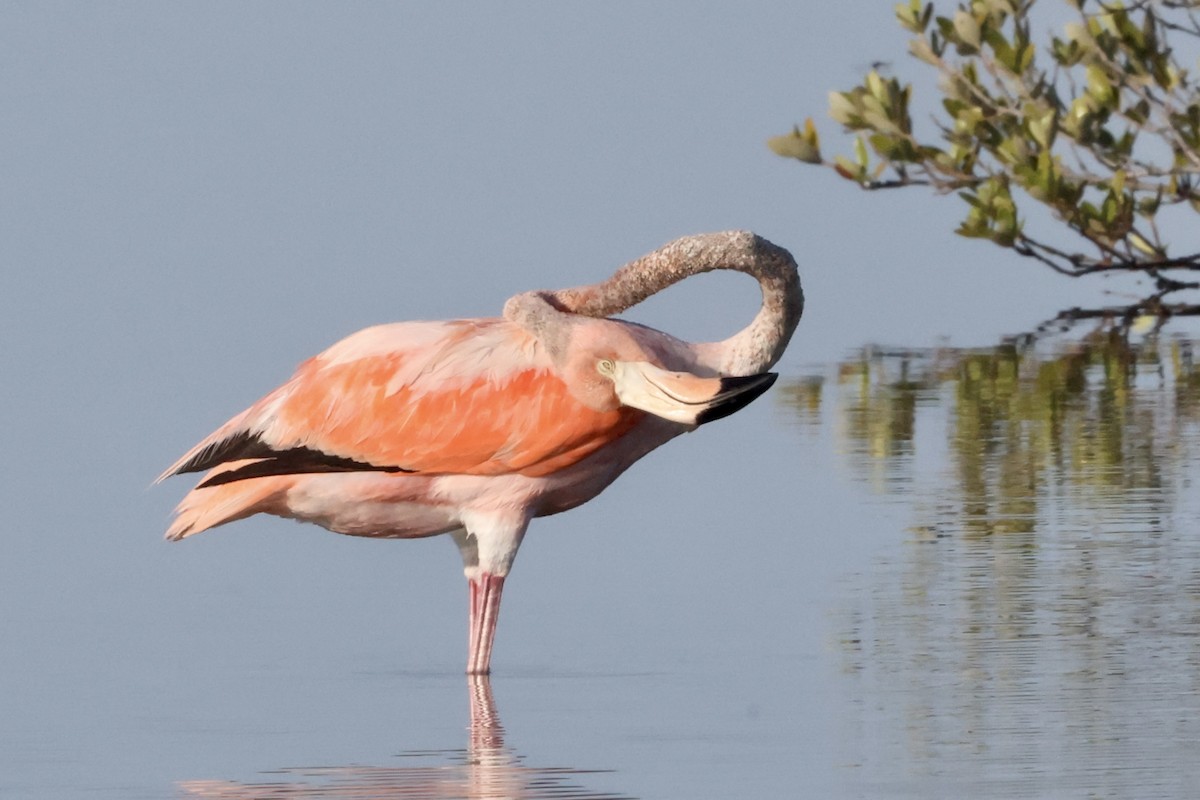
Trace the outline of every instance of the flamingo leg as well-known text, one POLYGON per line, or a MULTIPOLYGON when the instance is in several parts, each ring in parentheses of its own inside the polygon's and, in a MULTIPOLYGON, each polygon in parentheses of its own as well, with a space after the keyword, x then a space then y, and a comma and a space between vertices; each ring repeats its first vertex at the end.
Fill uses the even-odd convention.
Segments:
POLYGON ((490 673, 490 660, 503 587, 506 578, 483 572, 469 579, 469 631, 467 673, 474 675, 485 675, 490 673))

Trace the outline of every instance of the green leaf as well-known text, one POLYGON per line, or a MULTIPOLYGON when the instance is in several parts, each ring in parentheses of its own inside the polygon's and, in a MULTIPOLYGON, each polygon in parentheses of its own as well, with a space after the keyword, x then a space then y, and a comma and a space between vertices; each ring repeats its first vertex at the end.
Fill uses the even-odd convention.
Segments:
POLYGON ((1019 54, 1003 35, 1000 31, 989 26, 985 33, 987 43, 991 48, 997 62, 1011 73, 1017 74, 1021 71, 1019 67, 1020 61, 1019 54))
POLYGON ((958 43, 968 49, 973 51, 979 48, 981 41, 981 31, 979 21, 968 11, 960 9, 955 14, 953 21, 953 29, 957 37, 958 43))
POLYGON ((772 137, 767 140, 767 146, 776 154, 782 157, 794 158, 807 163, 821 163, 822 159, 819 150, 807 142, 800 136, 794 133, 772 137))
POLYGON ((829 116, 837 122, 847 127, 854 127, 861 124, 861 105, 856 103, 851 93, 829 92, 829 116))
POLYGON ((895 14, 901 25, 913 33, 919 34, 923 32, 928 21, 928 15, 923 15, 920 0, 910 0, 908 4, 900 3, 895 6, 895 14))
POLYGON ((1030 106, 1025 109, 1026 122, 1030 135, 1041 148, 1048 149, 1052 147, 1057 131, 1057 111, 1053 108, 1047 108, 1039 110, 1036 106, 1030 106))
POLYGON ((1159 249, 1155 247, 1135 231, 1131 231, 1126 235, 1130 242, 1140 251, 1148 256, 1157 257, 1161 257, 1162 254, 1159 249))
POLYGON ((915 38, 909 41, 909 53, 919 60, 936 67, 939 61, 939 57, 934 51, 927 40, 920 38, 915 38))
POLYGON ((767 140, 768 147, 779 156, 793 158, 803 162, 817 164, 823 161, 819 147, 819 142, 816 130, 811 118, 807 118, 803 132, 796 126, 790 134, 772 137, 767 140))
POLYGON ((1144 197, 1137 202, 1137 212, 1142 215, 1148 218, 1152 218, 1157 212, 1162 200, 1163 194, 1162 188, 1159 188, 1154 197, 1144 197))
POLYGON ((887 88, 883 79, 875 69, 871 69, 868 73, 864 84, 873 98, 877 100, 882 105, 888 101, 888 93, 887 88))
POLYGON ((1117 99, 1117 89, 1102 68, 1096 64, 1092 64, 1087 67, 1086 73, 1087 77, 1087 94, 1096 100, 1101 108, 1108 108, 1114 105, 1117 99))
POLYGON ((852 162, 844 156, 838 155, 835 157, 834 168, 837 173, 846 179, 861 183, 866 182, 866 175, 864 170, 858 165, 852 162))

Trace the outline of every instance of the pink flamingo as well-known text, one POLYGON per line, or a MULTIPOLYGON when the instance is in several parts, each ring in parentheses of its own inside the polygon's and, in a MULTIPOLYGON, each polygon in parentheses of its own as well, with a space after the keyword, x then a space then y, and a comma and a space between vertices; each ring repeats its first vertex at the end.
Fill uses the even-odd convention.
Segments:
POLYGON ((501 318, 387 324, 357 332, 301 365, 291 379, 201 441, 159 477, 208 470, 202 481, 183 498, 165 537, 174 541, 260 512, 312 522, 338 533, 383 538, 414 538, 449 533, 460 550, 470 591, 468 674, 488 674, 503 584, 531 519, 568 510, 596 496, 635 461, 676 436, 741 409, 768 389, 777 375, 765 371, 779 360, 802 313, 803 297, 794 260, 787 251, 749 232, 728 232, 681 238, 623 267, 603 283, 571 289, 522 293, 508 300, 501 318), (750 326, 723 342, 692 344, 639 324, 609 319, 687 276, 719 269, 742 271, 759 280, 763 304, 750 326))

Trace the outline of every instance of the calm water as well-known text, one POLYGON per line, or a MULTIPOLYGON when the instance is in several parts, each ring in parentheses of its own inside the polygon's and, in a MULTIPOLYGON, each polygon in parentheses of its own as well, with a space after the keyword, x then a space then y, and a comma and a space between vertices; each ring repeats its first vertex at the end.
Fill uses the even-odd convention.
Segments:
POLYGON ((1125 337, 1102 332, 1049 346, 1006 346, 985 350, 863 351, 822 385, 810 380, 793 386, 791 400, 810 425, 836 425, 842 457, 873 497, 897 504, 898 547, 883 548, 861 574, 848 576, 833 618, 839 641, 843 724, 853 731, 848 782, 874 795, 989 797, 1190 797, 1200 780, 1200 506, 1194 486, 1200 443, 1200 376, 1192 340, 1166 337, 1130 346, 1125 337))
POLYGON ((5 574, 0 732, 0 796, 117 798, 662 797, 1179 798, 1193 796, 1200 777, 1200 509, 1194 485, 1200 462, 1200 345, 1177 334, 1131 340, 1105 332, 973 350, 872 348, 786 377, 767 401, 657 452, 587 507, 534 525, 506 594, 492 680, 468 682, 460 673, 465 647, 465 589, 449 542, 367 543, 276 520, 253 520, 178 546, 157 543, 166 510, 184 486, 141 490, 152 467, 128 476, 129 489, 67 548, 27 549, 15 538, 5 574))
POLYGON ((467 747, 458 749, 403 752, 385 765, 351 765, 277 769, 249 783, 221 780, 180 781, 181 796, 200 798, 287 798, 472 797, 619 800, 628 796, 591 791, 577 783, 586 772, 566 767, 539 767, 526 764, 520 754, 505 744, 505 735, 488 677, 471 677, 467 679, 470 699, 470 723, 467 747))

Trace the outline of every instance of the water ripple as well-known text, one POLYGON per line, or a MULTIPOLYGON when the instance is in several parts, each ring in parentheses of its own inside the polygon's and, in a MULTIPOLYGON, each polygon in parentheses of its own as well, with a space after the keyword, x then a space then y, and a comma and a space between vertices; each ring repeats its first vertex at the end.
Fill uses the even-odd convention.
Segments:
MULTIPOLYGON (((869 573, 848 579, 836 622, 845 680, 838 685, 848 712, 843 721, 845 759, 872 795, 924 797, 1191 797, 1200 776, 1200 504, 1193 489, 1200 474, 1200 383, 1189 340, 1131 342, 1102 332, 1052 348, 863 352, 839 367, 834 400, 844 459, 879 500, 906 504, 912 520, 906 540, 880 553, 869 573)), ((807 395, 796 413, 808 415, 822 404, 807 395)))
POLYGON ((278 779, 248 782, 215 779, 178 781, 176 785, 180 797, 222 800, 301 800, 305 798, 374 799, 425 798, 443 800, 488 800, 504 798, 517 800, 629 800, 628 796, 590 791, 576 782, 578 777, 606 772, 565 767, 526 767, 523 758, 507 746, 488 678, 474 675, 467 680, 471 698, 471 721, 468 747, 463 749, 408 751, 395 756, 407 764, 380 766, 359 765, 282 768, 262 772, 278 779))

